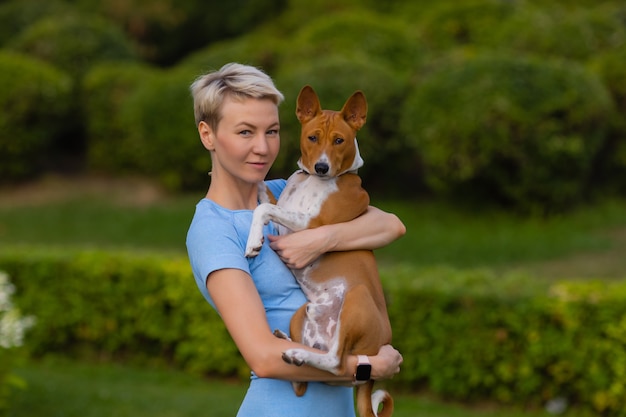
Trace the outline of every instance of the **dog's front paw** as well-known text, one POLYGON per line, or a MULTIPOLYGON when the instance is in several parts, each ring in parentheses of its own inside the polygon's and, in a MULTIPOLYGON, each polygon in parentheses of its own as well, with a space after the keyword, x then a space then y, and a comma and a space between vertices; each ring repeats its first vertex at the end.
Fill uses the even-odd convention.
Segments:
POLYGON ((245 255, 247 257, 256 257, 260 252, 263 245, 264 239, 262 235, 260 239, 255 239, 249 238, 246 246, 245 255))
POLYGON ((292 365, 300 366, 304 364, 305 362, 307 352, 303 350, 297 349, 290 349, 282 353, 282 357, 285 362, 289 364, 294 364, 292 365))

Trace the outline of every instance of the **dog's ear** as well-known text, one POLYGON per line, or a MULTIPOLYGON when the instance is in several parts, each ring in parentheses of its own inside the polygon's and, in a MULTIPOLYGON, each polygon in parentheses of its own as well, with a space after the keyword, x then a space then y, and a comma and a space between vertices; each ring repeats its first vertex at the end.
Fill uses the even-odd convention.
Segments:
POLYGON ((303 124, 307 122, 317 115, 321 110, 321 106, 318 97, 313 88, 306 84, 301 90, 298 96, 297 101, 296 114, 299 121, 303 124))
POLYGON ((343 107, 341 112, 344 119, 353 129, 358 131, 366 122, 367 112, 367 102, 364 94, 360 91, 356 91, 346 102, 343 107))

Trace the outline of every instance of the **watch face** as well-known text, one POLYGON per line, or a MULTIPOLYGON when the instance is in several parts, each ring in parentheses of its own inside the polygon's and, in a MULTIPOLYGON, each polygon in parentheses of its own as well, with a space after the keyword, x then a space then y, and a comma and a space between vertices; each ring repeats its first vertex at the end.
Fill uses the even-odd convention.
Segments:
POLYGON ((371 373, 371 365, 369 364, 360 364, 357 366, 355 378, 358 381, 366 381, 370 379, 371 373))

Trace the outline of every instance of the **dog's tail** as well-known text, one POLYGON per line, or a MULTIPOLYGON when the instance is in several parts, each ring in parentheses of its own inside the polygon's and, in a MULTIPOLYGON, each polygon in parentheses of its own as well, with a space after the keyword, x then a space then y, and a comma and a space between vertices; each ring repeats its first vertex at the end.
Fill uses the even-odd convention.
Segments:
POLYGON ((372 394, 374 382, 373 380, 356 387, 357 407, 360 417, 389 417, 392 415, 394 408, 394 404, 393 399, 387 391, 382 390, 378 390, 372 394), (378 411, 381 404, 382 404, 382 410, 378 411))

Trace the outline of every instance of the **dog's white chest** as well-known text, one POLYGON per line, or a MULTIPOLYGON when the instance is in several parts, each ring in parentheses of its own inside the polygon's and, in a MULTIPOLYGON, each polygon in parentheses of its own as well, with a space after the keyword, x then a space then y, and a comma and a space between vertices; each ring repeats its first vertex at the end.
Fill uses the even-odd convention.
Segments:
POLYGON ((325 179, 321 179, 314 175, 307 175, 302 181, 301 179, 303 174, 295 173, 289 179, 277 203, 277 205, 290 212, 297 212, 306 215, 310 220, 318 216, 322 207, 328 196, 339 190, 335 178, 325 179))

